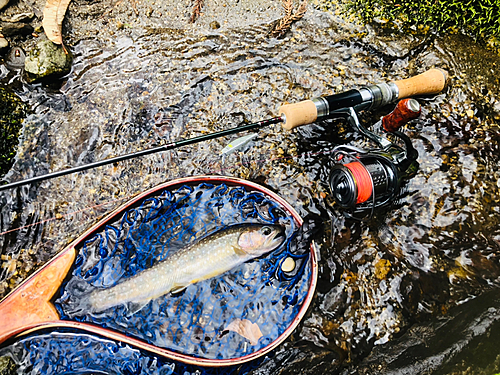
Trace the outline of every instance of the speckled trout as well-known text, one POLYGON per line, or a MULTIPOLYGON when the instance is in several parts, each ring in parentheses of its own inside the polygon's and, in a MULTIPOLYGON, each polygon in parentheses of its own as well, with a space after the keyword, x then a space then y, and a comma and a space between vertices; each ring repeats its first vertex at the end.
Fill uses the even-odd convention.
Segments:
POLYGON ((90 309, 94 312, 100 312, 117 305, 131 303, 130 309, 132 313, 139 310, 150 301, 171 292, 178 292, 191 284, 217 276, 249 260, 267 253, 277 248, 285 241, 284 228, 276 225, 246 224, 239 224, 227 228, 205 237, 183 248, 152 267, 129 278, 110 288, 92 292, 89 297, 90 309))

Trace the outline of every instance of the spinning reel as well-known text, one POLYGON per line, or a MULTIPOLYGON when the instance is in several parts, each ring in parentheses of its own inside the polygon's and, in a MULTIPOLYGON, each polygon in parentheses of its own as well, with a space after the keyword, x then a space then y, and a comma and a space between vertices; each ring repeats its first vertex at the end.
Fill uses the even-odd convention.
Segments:
POLYGON ((397 130, 407 122, 418 117, 421 111, 420 104, 414 99, 404 99, 399 102, 394 111, 375 124, 374 128, 378 128, 382 125, 383 129, 394 136, 395 142, 368 130, 361 125, 355 108, 349 107, 335 112, 341 117, 346 117, 351 126, 376 144, 377 148, 368 150, 346 145, 339 145, 334 150, 333 160, 334 164, 330 173, 329 182, 334 199, 346 212, 348 216, 357 217, 366 215, 370 210, 370 217, 374 209, 389 205, 399 194, 402 183, 414 175, 418 168, 418 153, 412 145, 409 137, 397 130))

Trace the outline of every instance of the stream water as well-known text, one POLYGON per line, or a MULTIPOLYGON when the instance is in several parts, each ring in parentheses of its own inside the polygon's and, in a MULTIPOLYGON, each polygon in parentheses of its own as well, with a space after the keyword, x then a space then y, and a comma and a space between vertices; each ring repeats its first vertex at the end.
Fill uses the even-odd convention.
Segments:
MULTIPOLYGON (((320 270, 317 292, 311 308, 292 336, 266 359, 234 371, 257 374, 326 373, 486 374, 500 371, 500 355, 493 339, 499 328, 500 225, 499 137, 500 105, 498 73, 499 57, 462 35, 421 35, 388 28, 351 24, 327 12, 311 9, 281 40, 267 36, 269 24, 261 23, 229 29, 138 28, 105 44, 94 38, 82 39, 70 47, 74 55, 73 69, 57 88, 23 82, 20 70, 0 69, 0 81, 14 90, 34 111, 26 120, 16 162, 4 180, 14 181, 219 130, 275 116, 279 105, 378 83, 407 78, 436 66, 447 70, 451 78, 449 87, 439 95, 421 98, 422 116, 405 128, 419 154, 419 173, 408 182, 404 194, 392 208, 379 212, 368 223, 346 219, 333 202, 328 187, 331 150, 338 144, 359 144, 361 138, 342 120, 319 122, 288 133, 276 125, 259 131, 259 136, 242 150, 222 157, 219 152, 235 136, 201 143, 169 152, 160 153, 0 193, 0 297, 6 294, 106 213, 141 191, 177 177, 208 174, 235 176, 266 185, 290 203, 303 216, 311 213, 323 216, 325 231, 319 242, 320 270), (484 349, 479 357, 473 350, 479 344, 484 349)), ((11 355, 20 366, 20 373, 56 373, 69 370, 63 365, 74 360, 73 373, 217 373, 173 364, 147 353, 91 336, 46 332, 15 341, 0 349, 0 355, 11 355), (72 355, 75 346, 93 354, 83 358, 72 355)), ((393 108, 385 108, 375 113, 363 113, 360 120, 370 125, 393 108)))

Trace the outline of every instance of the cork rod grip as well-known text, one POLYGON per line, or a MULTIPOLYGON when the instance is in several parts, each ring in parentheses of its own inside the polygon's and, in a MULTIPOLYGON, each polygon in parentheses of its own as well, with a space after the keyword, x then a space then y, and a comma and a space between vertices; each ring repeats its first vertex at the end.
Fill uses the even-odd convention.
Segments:
MULTIPOLYGON (((436 94, 442 91, 446 85, 448 77, 446 71, 436 68, 432 68, 425 72, 416 76, 406 79, 394 82, 398 89, 398 100, 416 95, 436 94)), ((283 128, 289 130, 302 125, 310 124, 316 121, 318 117, 318 110, 315 104, 312 100, 306 100, 301 102, 292 104, 285 104, 279 108, 279 115, 284 118, 283 128)), ((362 96, 355 89, 343 94, 336 94, 341 96, 338 104, 345 104, 344 101, 352 103, 345 106, 347 107, 361 103, 362 96), (353 91, 360 97, 354 96, 352 92, 353 91)))
POLYGON ((440 92, 445 88, 448 77, 447 72, 441 69, 433 68, 425 72, 416 76, 406 79, 394 82, 397 86, 399 90, 399 94, 398 99, 406 98, 417 95, 421 95, 436 94, 440 92))
POLYGON ((317 117, 317 110, 316 106, 312 100, 304 101, 292 104, 285 104, 279 108, 279 115, 284 117, 285 120, 282 126, 285 129, 290 130, 298 126, 310 124, 316 121, 317 117))

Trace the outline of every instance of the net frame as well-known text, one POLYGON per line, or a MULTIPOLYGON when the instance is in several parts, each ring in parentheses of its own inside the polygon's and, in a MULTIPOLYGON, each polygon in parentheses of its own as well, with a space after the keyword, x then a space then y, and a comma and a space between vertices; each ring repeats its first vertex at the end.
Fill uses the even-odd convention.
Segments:
MULTIPOLYGON (((297 326, 305 314, 313 297, 317 280, 317 260, 315 247, 312 243, 310 250, 310 273, 309 288, 298 313, 285 330, 276 339, 260 349, 250 354, 236 358, 222 359, 214 359, 195 357, 153 345, 122 333, 84 322, 62 320, 44 323, 22 333, 27 334, 40 329, 52 329, 63 327, 82 330, 115 340, 120 341, 176 361, 194 365, 198 365, 211 367, 230 366, 253 360, 271 351, 285 340, 297 326)), ((232 177, 208 176, 197 176, 178 179, 167 182, 140 194, 115 210, 80 236, 57 256, 54 260, 68 252, 80 247, 84 241, 103 229, 108 223, 114 221, 127 210, 136 207, 149 197, 157 195, 166 189, 172 189, 184 185, 206 183, 214 184, 223 183, 229 186, 238 186, 261 193, 267 196, 293 217, 296 227, 302 225, 302 220, 296 211, 286 201, 270 190, 252 182, 232 177)))

